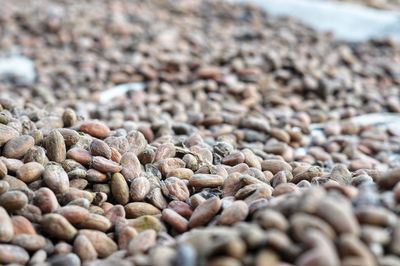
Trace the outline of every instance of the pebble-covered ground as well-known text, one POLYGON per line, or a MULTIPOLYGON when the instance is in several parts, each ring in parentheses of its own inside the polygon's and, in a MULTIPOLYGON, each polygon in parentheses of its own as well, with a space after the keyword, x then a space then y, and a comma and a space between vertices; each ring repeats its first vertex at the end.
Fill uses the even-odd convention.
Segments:
POLYGON ((73 0, 0 1, 0 59, 15 53, 34 61, 36 79, 26 79, 8 74, 0 76, 0 265, 125 265, 234 266, 238 265, 277 266, 398 266, 400 261, 400 45, 390 39, 352 44, 337 41, 331 36, 317 33, 293 20, 273 18, 250 6, 232 5, 222 1, 166 0, 135 1, 73 0), (121 86, 127 83, 136 88, 118 96, 121 86))

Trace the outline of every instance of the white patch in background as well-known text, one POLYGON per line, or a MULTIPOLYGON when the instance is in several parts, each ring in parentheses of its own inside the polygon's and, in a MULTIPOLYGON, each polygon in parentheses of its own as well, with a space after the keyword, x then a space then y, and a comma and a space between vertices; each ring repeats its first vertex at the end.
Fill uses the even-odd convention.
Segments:
POLYGON ((310 0, 227 0, 231 2, 249 3, 254 4, 262 8, 268 13, 275 16, 286 16, 294 18, 319 31, 326 32, 332 32, 337 39, 353 42, 366 41, 372 38, 380 38, 391 37, 400 41, 400 12, 396 11, 379 10, 372 8, 355 4, 332 1, 310 0))
POLYGON ((99 99, 100 103, 105 103, 109 102, 113 99, 124 95, 129 91, 140 91, 144 90, 144 84, 142 83, 125 83, 127 84, 122 84, 115 86, 100 93, 100 95, 99 99))
POLYGON ((18 81, 31 84, 34 82, 36 77, 35 68, 33 61, 26 57, 17 55, 6 57, 0 57, 0 76, 3 78, 16 78, 18 81))

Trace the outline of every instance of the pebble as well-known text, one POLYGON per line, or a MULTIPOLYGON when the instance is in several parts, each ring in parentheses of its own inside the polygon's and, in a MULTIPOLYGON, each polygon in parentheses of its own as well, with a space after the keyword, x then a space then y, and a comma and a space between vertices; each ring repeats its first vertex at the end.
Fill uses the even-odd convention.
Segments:
POLYGON ((248 214, 249 210, 247 204, 243 201, 237 200, 239 201, 234 201, 231 205, 222 211, 221 215, 218 220, 218 223, 222 225, 231 225, 241 221, 245 220, 248 214))
POLYGON ((16 236, 12 239, 12 244, 22 247, 26 250, 30 252, 39 250, 45 247, 45 239, 43 236, 34 234, 35 235, 29 234, 20 234, 16 236))
POLYGON ((134 201, 143 201, 150 191, 151 189, 151 185, 148 179, 145 177, 139 176, 141 177, 134 178, 131 183, 129 191, 130 198, 134 201))
POLYGON ((32 235, 37 233, 36 232, 32 224, 28 219, 23 216, 18 216, 16 215, 11 218, 12 222, 13 229, 14 231, 14 235, 24 234, 28 234, 32 235))
POLYGON ((64 138, 58 130, 52 130, 47 137, 43 139, 43 144, 46 150, 46 154, 49 159, 49 160, 60 163, 66 159, 66 148, 64 138))
POLYGON ((149 215, 143 215, 138 218, 129 220, 128 223, 128 225, 134 228, 137 232, 141 232, 148 229, 152 229, 158 232, 159 231, 161 230, 161 226, 162 226, 161 222, 156 217, 149 215))
POLYGON ((26 154, 29 149, 33 147, 35 143, 33 137, 32 137, 28 135, 22 135, 24 136, 20 136, 13 138, 6 143, 6 145, 4 145, 2 153, 5 157, 9 158, 20 159, 26 154))
POLYGON ((224 178, 221 176, 213 174, 194 174, 189 180, 189 181, 188 185, 193 187, 200 188, 211 187, 215 187, 222 186, 224 182, 224 178))
POLYGON ((19 135, 17 131, 11 127, 8 126, 1 123, 0 124, 0 146, 2 146, 8 142, 9 141, 16 138, 19 135))
POLYGON ((128 203, 129 201, 129 188, 127 183, 125 180, 124 176, 121 176, 123 175, 119 173, 115 173, 112 175, 110 189, 111 187, 111 192, 114 198, 117 202, 118 203, 124 205, 128 203))
POLYGON ((93 158, 92 156, 91 167, 103 173, 109 173, 107 172, 113 173, 117 173, 121 171, 122 169, 122 167, 117 163, 113 161, 100 156, 94 156, 93 158))
POLYGON ((53 191, 45 187, 43 187, 35 191, 35 195, 33 201, 34 204, 40 209, 42 213, 51 213, 58 209, 59 208, 59 204, 57 199, 56 196, 53 191))
POLYGON ((59 255, 55 256, 50 259, 49 260, 50 265, 53 266, 77 266, 81 265, 81 262, 79 258, 76 254, 68 254, 64 255, 59 255))
POLYGON ((280 171, 287 171, 291 172, 292 171, 292 167, 287 163, 285 161, 277 160, 265 160, 261 162, 261 167, 263 171, 269 171, 273 173, 271 174, 275 174, 280 171))
POLYGON ((26 183, 30 183, 35 181, 39 179, 42 175, 44 171, 44 168, 42 164, 35 162, 28 162, 18 169, 16 173, 17 177, 21 180, 26 183))
POLYGON ((43 174, 43 180, 50 189, 56 194, 60 193, 62 194, 68 191, 69 187, 69 179, 67 174, 61 166, 56 164, 47 164, 45 168, 43 174))
POLYGON ((28 203, 28 198, 25 193, 15 190, 13 191, 8 191, 0 195, 0 206, 1 206, 8 211, 11 212, 23 209, 28 203))
POLYGON ((145 252, 155 245, 156 243, 156 237, 157 235, 155 231, 151 229, 149 229, 143 231, 136 236, 129 242, 128 249, 127 249, 129 254, 133 255, 134 254, 145 252))
POLYGON ((189 227, 192 228, 198 227, 206 224, 217 214, 221 207, 221 202, 219 198, 217 197, 212 197, 207 200, 198 206, 194 211, 189 221, 189 227))
POLYGON ((6 210, 2 207, 0 207, 0 232, 0 241, 5 243, 10 242, 13 238, 14 234, 14 230, 12 222, 6 210))
POLYGON ((189 198, 190 194, 189 190, 187 186, 186 182, 176 177, 168 177, 168 178, 161 182, 161 188, 163 193, 165 197, 174 200, 185 201, 189 198))
POLYGON ((74 238, 77 233, 77 230, 69 223, 67 219, 60 215, 59 214, 51 213, 52 214, 47 214, 43 216, 41 223, 41 225, 44 231, 50 236, 56 238, 60 240, 70 241, 74 238))
POLYGON ((0 263, 5 264, 10 264, 14 263, 17 264, 21 264, 23 265, 27 263, 29 259, 29 255, 27 251, 20 247, 15 245, 5 244, 0 244, 0 263))
POLYGON ((88 134, 94 137, 101 139, 108 137, 110 130, 104 123, 97 121, 88 121, 83 123, 82 123, 79 129, 83 132, 88 134))
POLYGON ((75 238, 74 242, 73 247, 74 254, 75 252, 79 257, 82 262, 89 261, 93 260, 97 258, 97 253, 91 242, 89 240, 85 235, 79 235, 75 238))
POLYGON ((172 227, 178 232, 181 233, 187 231, 188 227, 188 221, 183 217, 179 214, 173 210, 167 208, 162 211, 162 220, 164 221, 172 227))
POLYGON ((98 257, 101 258, 107 257, 116 251, 117 251, 117 247, 116 243, 112 240, 104 233, 99 231, 86 229, 82 229, 84 230, 79 230, 79 235, 83 235, 83 236, 87 237, 97 253, 98 257))
POLYGON ((127 218, 136 218, 140 217, 144 215, 153 215, 160 214, 160 210, 152 205, 148 203, 142 202, 133 202, 126 205, 125 206, 125 210, 127 218))

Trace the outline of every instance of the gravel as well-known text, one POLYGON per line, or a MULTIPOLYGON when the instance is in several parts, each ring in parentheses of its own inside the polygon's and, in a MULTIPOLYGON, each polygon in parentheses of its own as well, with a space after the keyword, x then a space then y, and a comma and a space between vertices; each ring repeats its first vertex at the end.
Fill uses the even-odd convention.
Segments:
POLYGON ((375 40, 351 45, 316 32, 293 20, 269 17, 256 7, 211 1, 116 1, 52 2, 45 0, 29 3, 19 0, 3 3, 0 18, 0 53, 17 49, 35 63, 37 77, 32 84, 22 84, 12 79, 0 79, 0 264, 27 265, 206 265, 399 265, 400 247, 399 209, 400 203, 400 133, 394 124, 400 113, 400 47, 392 40, 375 40), (118 89, 118 96, 107 89, 141 83, 140 89, 118 89))

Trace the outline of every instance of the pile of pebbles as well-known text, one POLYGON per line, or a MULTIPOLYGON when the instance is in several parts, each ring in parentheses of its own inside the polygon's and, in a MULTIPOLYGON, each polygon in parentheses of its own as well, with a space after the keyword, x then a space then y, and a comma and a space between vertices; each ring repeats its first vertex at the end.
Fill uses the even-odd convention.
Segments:
POLYGON ((360 116, 372 113, 389 113, 396 118, 400 112, 400 46, 391 40, 372 41, 367 43, 349 44, 335 41, 332 36, 319 34, 293 20, 272 18, 253 7, 214 1, 56 1, 39 0, 27 5, 25 0, 4 1, 0 15, 0 53, 17 51, 35 62, 37 78, 33 83, 22 83, 15 79, 3 78, 0 84, 0 264, 25 265, 262 265, 395 266, 400 264, 400 131, 397 123, 385 124, 360 122, 360 116), (132 91, 107 103, 98 102, 103 92, 117 84, 141 83, 145 90, 132 91))

